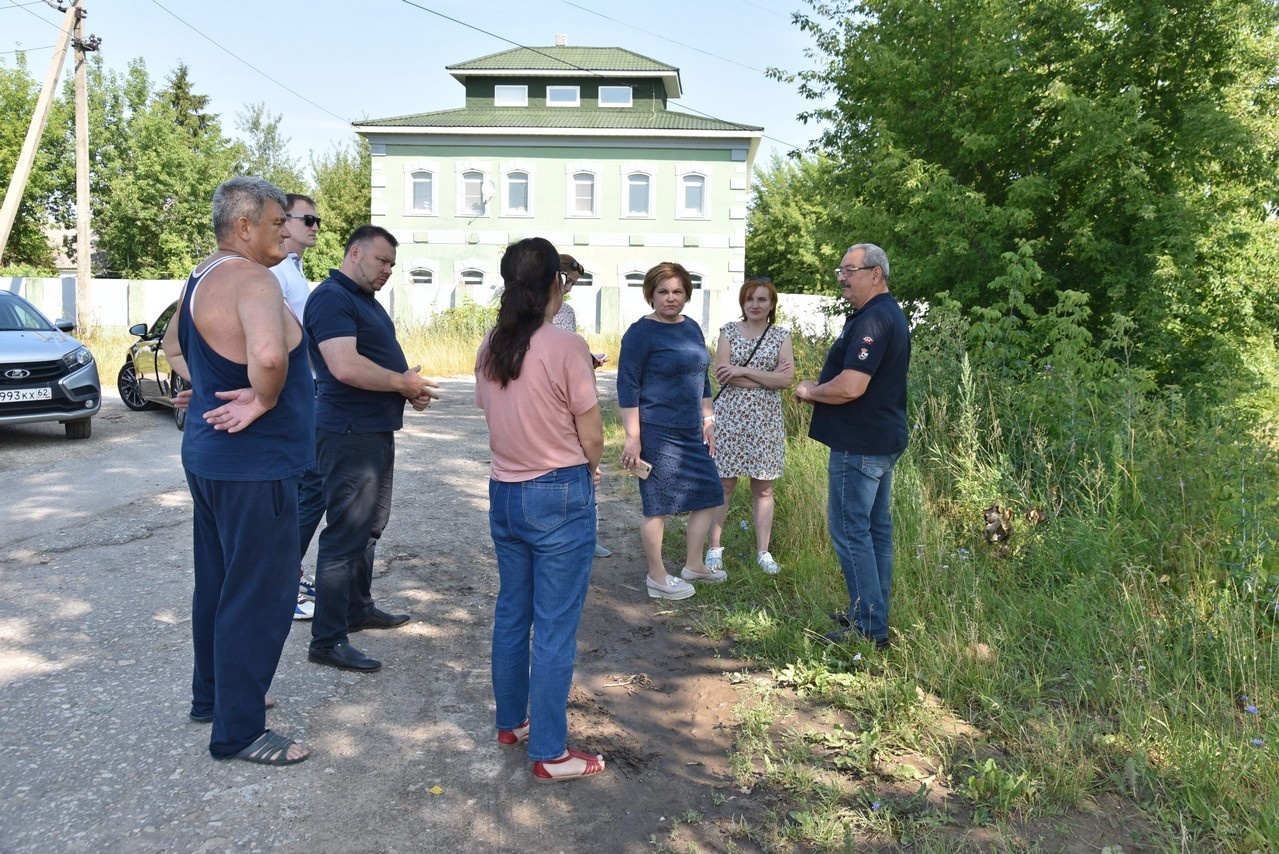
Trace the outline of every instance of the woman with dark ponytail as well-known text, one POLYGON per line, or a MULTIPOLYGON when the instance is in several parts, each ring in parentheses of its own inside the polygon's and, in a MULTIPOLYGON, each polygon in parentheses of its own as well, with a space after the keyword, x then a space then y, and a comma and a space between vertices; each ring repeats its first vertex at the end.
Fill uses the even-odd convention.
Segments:
POLYGON ((567 700, 574 668, 577 629, 586 595, 596 538, 595 495, 603 446, 602 423, 589 350, 584 339, 550 324, 563 300, 558 250, 544 238, 527 238, 507 247, 500 266, 505 285, 495 327, 486 337, 477 354, 475 399, 488 421, 491 448, 490 529, 497 556, 500 584, 495 613, 491 662, 498 744, 515 747, 524 741, 538 782, 554 782, 597 774, 606 768, 603 757, 567 747, 567 700))

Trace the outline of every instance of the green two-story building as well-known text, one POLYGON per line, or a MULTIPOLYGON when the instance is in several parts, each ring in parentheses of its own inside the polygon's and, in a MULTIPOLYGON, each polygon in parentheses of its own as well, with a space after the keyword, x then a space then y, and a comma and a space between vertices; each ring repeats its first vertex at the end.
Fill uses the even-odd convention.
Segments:
POLYGON ((543 236, 580 261, 588 271, 571 295, 580 327, 589 331, 616 332, 647 311, 639 289, 644 272, 659 261, 679 261, 694 275, 695 294, 687 312, 709 328, 736 315, 736 291, 744 276, 745 223, 752 166, 763 128, 668 109, 670 101, 683 95, 678 68, 617 47, 570 47, 562 43, 552 47, 516 48, 446 68, 466 89, 465 107, 357 122, 354 129, 369 141, 372 152, 372 221, 389 229, 400 241, 392 301, 396 317, 422 316, 457 303, 464 295, 482 303, 501 290, 499 262, 506 244, 527 236, 543 236))

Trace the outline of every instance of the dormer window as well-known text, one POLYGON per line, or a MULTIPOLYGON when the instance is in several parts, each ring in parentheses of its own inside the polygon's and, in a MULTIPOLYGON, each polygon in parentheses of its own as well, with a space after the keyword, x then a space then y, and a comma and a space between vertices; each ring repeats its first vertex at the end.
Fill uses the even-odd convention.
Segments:
POLYGON ((632 89, 628 86, 599 86, 598 102, 600 107, 628 108, 632 106, 632 89))
POLYGON ((528 105, 528 87, 524 85, 495 85, 494 90, 494 107, 523 107, 528 105))
POLYGON ((580 86, 548 86, 546 92, 546 103, 548 107, 580 107, 580 86))

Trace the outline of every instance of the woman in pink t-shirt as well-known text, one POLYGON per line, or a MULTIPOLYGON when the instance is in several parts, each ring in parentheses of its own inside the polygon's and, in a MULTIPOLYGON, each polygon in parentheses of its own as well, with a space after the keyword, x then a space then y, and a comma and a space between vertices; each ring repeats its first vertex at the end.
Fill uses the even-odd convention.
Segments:
POLYGON ((589 349, 581 336, 554 327, 551 322, 562 302, 560 259, 555 247, 543 238, 528 238, 508 246, 501 263, 504 288, 495 327, 483 341, 476 359, 476 404, 485 411, 491 445, 490 528, 497 556, 500 584, 495 610, 491 662, 499 744, 514 746, 526 740, 535 778, 544 783, 597 774, 605 769, 604 757, 567 747, 567 701, 574 667, 577 630, 588 587, 596 536, 595 495, 603 446, 602 423, 589 349))

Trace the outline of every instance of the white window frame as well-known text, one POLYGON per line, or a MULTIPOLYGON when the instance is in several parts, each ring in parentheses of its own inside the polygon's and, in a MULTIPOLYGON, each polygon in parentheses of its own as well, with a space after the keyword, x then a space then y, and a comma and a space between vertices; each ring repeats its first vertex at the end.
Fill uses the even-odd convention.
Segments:
POLYGON ((497 84, 494 88, 494 98, 493 102, 495 107, 526 107, 528 103, 528 86, 524 84, 497 84), (507 90, 504 95, 500 95, 501 90, 507 90))
POLYGON ((404 215, 411 217, 439 217, 439 164, 433 161, 411 160, 404 163, 404 215), (418 210, 413 207, 414 193, 415 173, 424 173, 430 176, 431 189, 429 202, 430 210, 418 210))
POLYGON ((490 195, 488 199, 484 199, 485 184, 491 184, 492 164, 487 161, 462 160, 455 163, 456 196, 456 216, 467 220, 491 216, 491 209, 492 193, 496 191, 496 187, 490 187, 490 195), (483 207, 482 212, 476 213, 466 207, 466 188, 467 184, 466 175, 472 171, 480 174, 480 196, 483 207))
POLYGON ((636 169, 626 172, 623 176, 623 189, 620 216, 627 219, 654 219, 654 187, 655 177, 652 173, 642 169, 636 169), (647 181, 647 198, 644 212, 633 212, 630 205, 631 197, 631 179, 637 176, 643 176, 647 181))
POLYGON ((533 199, 533 173, 531 169, 521 166, 517 167, 504 168, 502 175, 502 216, 509 217, 529 218, 534 216, 533 199), (511 175, 520 174, 524 176, 526 191, 526 206, 524 210, 517 210, 510 206, 511 175))
POLYGON ((633 89, 629 86, 600 86, 598 92, 597 98, 599 107, 604 108, 631 108, 633 105, 633 89), (625 102, 605 102, 605 91, 615 94, 625 92, 625 102))
POLYGON ((578 169, 572 171, 568 177, 566 217, 580 219, 598 219, 600 215, 600 183, 599 175, 596 171, 589 169, 578 169), (592 192, 591 199, 591 209, 588 213, 577 210, 577 188, 579 176, 590 176, 592 192))
POLYGON ((623 284, 627 287, 643 287, 645 274, 645 271, 639 270, 633 270, 625 273, 622 278, 623 284))
POLYGON ((406 270, 406 283, 412 285, 432 286, 435 281, 435 271, 426 265, 420 264, 412 264, 406 270), (422 282, 416 281, 417 273, 425 273, 427 281, 422 282))
POLYGON ((675 215, 677 219, 693 219, 702 220, 709 219, 710 203, 710 176, 704 172, 696 169, 690 169, 678 174, 675 215), (691 179, 700 179, 702 183, 702 210, 694 210, 686 207, 685 202, 691 179))
POLYGON ((547 85, 545 100, 547 108, 570 108, 579 107, 581 102, 580 95, 580 86, 574 85, 547 85), (553 90, 567 92, 571 91, 573 98, 572 102, 566 101, 553 101, 551 95, 553 90))
POLYGON ((580 275, 575 284, 575 288, 588 289, 594 287, 594 280, 593 275, 589 270, 580 275))
POLYGON ((483 286, 487 277, 486 271, 480 268, 473 266, 468 266, 458 271, 458 285, 474 287, 483 286), (477 274, 480 280, 476 281, 467 281, 467 276, 477 274))
POLYGON ((703 287, 704 278, 700 273, 695 273, 689 270, 689 276, 691 284, 691 290, 701 290, 703 287))

